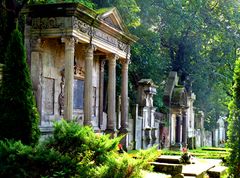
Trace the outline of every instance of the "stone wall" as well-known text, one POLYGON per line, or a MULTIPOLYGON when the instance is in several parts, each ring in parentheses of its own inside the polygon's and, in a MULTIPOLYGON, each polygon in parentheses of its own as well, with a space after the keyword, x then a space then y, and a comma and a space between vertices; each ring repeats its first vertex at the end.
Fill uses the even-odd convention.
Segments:
MULTIPOLYGON (((53 120, 57 120, 63 117, 63 113, 60 110, 60 93, 64 94, 64 88, 61 84, 63 78, 64 81, 64 75, 62 74, 64 70, 64 44, 58 39, 47 39, 43 40, 39 57, 35 57, 33 53, 32 55, 31 66, 31 73, 34 91, 37 101, 38 108, 41 115, 41 127, 50 127, 53 120)), ((97 127, 98 125, 99 95, 99 62, 97 56, 94 60, 93 67, 93 105, 94 109, 93 114, 93 127, 97 127)), ((84 66, 84 61, 83 50, 81 45, 76 45, 75 50, 75 64, 74 85, 77 85, 78 81, 84 82, 84 73, 85 75, 84 66)), ((73 115, 82 125, 83 119, 83 107, 74 109, 73 115)), ((83 88, 79 91, 83 92, 83 88)), ((72 86, 76 88, 78 86, 72 86)), ((80 85, 83 86, 83 83, 80 85)))

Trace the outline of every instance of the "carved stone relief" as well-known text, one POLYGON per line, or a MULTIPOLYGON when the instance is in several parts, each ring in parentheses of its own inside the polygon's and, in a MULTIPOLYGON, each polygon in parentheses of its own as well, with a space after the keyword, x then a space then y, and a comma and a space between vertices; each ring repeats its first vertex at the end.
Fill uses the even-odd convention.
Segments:
POLYGON ((59 28, 63 28, 64 26, 64 18, 62 17, 48 17, 46 18, 33 18, 32 21, 32 28, 35 29, 44 29, 59 28))
POLYGON ((84 33, 88 33, 90 30, 90 25, 87 24, 83 22, 76 17, 73 17, 73 29, 78 30, 84 33))

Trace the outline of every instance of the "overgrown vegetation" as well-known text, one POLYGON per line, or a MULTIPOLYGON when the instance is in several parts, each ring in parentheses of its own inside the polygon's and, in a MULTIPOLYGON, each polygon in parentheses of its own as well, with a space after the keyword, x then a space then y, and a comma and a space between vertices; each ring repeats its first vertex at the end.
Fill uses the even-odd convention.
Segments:
POLYGON ((30 74, 26 60, 26 54, 23 42, 22 34, 17 29, 12 32, 11 36, 4 58, 5 60, 3 68, 3 73, 2 80, 0 88, 0 109, 1 113, 0 118, 0 139, 8 139, 21 140, 25 144, 33 144, 37 143, 39 138, 40 132, 38 127, 39 119, 39 114, 38 114, 33 95, 30 74))
POLYGON ((138 152, 133 159, 127 153, 119 154, 117 149, 121 136, 110 140, 109 135, 103 135, 95 134, 91 128, 81 126, 77 123, 73 122, 68 123, 64 120, 55 124, 55 128, 53 136, 49 138, 42 143, 33 148, 33 147, 24 145, 20 142, 8 141, 0 141, 0 177, 70 177, 78 177, 113 178, 141 177, 142 170, 151 170, 151 166, 148 162, 154 160, 159 155, 155 147, 148 150, 138 152))
POLYGON ((230 103, 229 104, 229 110, 230 112, 228 120, 229 125, 228 126, 228 141, 227 143, 229 148, 231 148, 230 154, 228 162, 229 162, 229 171, 231 175, 235 178, 240 177, 240 60, 239 58, 236 62, 234 71, 234 75, 233 80, 234 80, 234 84, 232 88, 232 99, 230 103))

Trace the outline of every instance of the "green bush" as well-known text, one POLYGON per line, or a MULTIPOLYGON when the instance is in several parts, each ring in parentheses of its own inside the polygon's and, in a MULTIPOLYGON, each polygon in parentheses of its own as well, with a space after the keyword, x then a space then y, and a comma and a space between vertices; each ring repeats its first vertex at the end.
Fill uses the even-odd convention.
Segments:
POLYGON ((40 134, 38 126, 39 122, 39 114, 38 114, 33 95, 30 74, 26 61, 26 52, 23 44, 23 40, 21 32, 17 29, 12 32, 10 40, 5 54, 3 70, 2 82, 0 88, 0 109, 1 113, 0 118, 0 139, 9 139, 20 140, 26 144, 37 144, 40 134))
POLYGON ((75 176, 77 172, 76 163, 71 158, 66 155, 61 154, 55 150, 51 149, 47 150, 43 147, 39 145, 37 147, 33 148, 30 146, 23 145, 19 140, 18 142, 12 141, 0 141, 0 177, 23 177, 27 178, 38 177, 66 177, 75 176))
POLYGON ((228 158, 229 169, 230 175, 231 175, 235 178, 240 177, 240 59, 238 59, 235 64, 234 74, 233 81, 234 79, 234 84, 232 90, 232 100, 229 104, 229 110, 230 112, 228 120, 228 139, 227 144, 230 149, 231 147, 230 153, 229 160, 228 158))
POLYGON ((141 169, 152 170, 149 161, 153 161, 159 155, 155 147, 148 150, 138 152, 133 159, 128 153, 118 154, 117 146, 122 138, 121 136, 110 140, 109 135, 103 135, 95 134, 90 127, 84 127, 74 122, 69 122, 63 121, 56 123, 53 136, 49 138, 35 147, 28 146, 24 145, 20 142, 10 141, 0 141, 0 177, 77 177, 84 178, 88 177, 101 178, 114 178, 141 177, 141 169))

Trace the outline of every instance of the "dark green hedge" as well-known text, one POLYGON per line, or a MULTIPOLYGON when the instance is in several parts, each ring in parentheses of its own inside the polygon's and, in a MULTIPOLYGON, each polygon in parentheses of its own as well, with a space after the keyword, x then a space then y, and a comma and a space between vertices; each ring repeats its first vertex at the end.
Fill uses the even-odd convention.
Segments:
POLYGON ((77 123, 72 122, 68 123, 66 121, 62 121, 55 124, 55 130, 53 136, 43 142, 35 147, 28 146, 24 145, 20 142, 10 141, 0 141, 0 177, 65 177, 79 177, 85 178, 89 177, 96 178, 116 178, 141 177, 142 169, 150 170, 151 168, 149 161, 153 161, 158 155, 156 148, 145 151, 141 151, 133 158, 126 153, 119 154, 117 146, 121 140, 121 136, 110 140, 109 135, 103 135, 95 134, 91 128, 81 126, 77 123))

